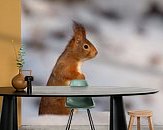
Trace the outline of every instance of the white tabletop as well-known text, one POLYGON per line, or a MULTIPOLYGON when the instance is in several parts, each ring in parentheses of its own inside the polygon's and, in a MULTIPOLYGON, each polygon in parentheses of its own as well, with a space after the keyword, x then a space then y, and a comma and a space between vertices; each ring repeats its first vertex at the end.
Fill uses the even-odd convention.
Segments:
POLYGON ((89 96, 93 97, 112 96, 125 96, 138 95, 153 94, 158 92, 159 90, 152 88, 147 88, 133 87, 129 87, 105 86, 97 86, 79 87, 59 86, 33 86, 32 89, 32 94, 27 94, 26 90, 23 92, 16 92, 14 88, 12 87, 0 87, 0 96, 10 95, 21 96, 34 97, 47 96, 51 96, 55 97, 60 96, 58 97, 64 96, 62 97, 71 96, 89 96))
POLYGON ((106 86, 94 86, 82 87, 78 87, 60 86, 34 86, 33 89, 33 95, 42 95, 65 96, 98 96, 116 96, 120 95, 124 96, 135 95, 139 95, 152 94, 158 92, 159 90, 153 88, 149 88, 131 87, 120 87, 114 86, 116 87, 106 86))

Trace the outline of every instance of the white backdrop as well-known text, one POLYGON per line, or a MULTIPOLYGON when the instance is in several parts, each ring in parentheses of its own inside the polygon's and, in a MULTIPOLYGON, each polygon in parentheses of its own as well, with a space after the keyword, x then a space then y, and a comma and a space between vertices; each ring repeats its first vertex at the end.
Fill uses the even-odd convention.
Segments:
MULTIPOLYGON (((57 59, 72 36, 72 19, 80 22, 87 28, 87 37, 97 48, 99 53, 95 59, 85 62, 82 68, 83 71, 89 84, 95 86, 97 85, 112 86, 146 87, 157 88, 161 91, 158 94, 146 96, 134 96, 129 98, 125 98, 125 104, 126 110, 139 109, 148 109, 153 111, 154 124, 163 124, 162 116, 163 110, 163 104, 161 100, 163 97, 162 89, 163 83, 162 79, 163 75, 163 30, 163 2, 158 0, 115 0, 79 0, 78 2, 65 0, 60 1, 58 0, 22 0, 22 41, 25 45, 26 53, 24 69, 32 69, 33 75, 35 79, 34 85, 46 85, 46 83, 53 67, 57 59)), ((35 99, 31 98, 23 100, 22 112, 23 110, 23 124, 27 121, 30 122, 31 117, 37 117, 39 98, 35 99)), ((96 106, 95 111, 109 111, 109 98, 95 98, 96 106)))

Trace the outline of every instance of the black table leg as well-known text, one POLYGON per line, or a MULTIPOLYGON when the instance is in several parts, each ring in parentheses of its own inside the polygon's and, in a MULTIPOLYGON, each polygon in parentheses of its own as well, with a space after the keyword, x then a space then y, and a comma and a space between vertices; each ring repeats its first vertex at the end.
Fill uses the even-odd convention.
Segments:
POLYGON ((111 96, 110 103, 110 130, 127 130, 127 126, 124 107, 123 101, 123 97, 121 96, 111 96))
POLYGON ((17 117, 17 97, 15 96, 4 96, 3 99, 3 103, 1 116, 0 129, 1 130, 18 130, 17 117))

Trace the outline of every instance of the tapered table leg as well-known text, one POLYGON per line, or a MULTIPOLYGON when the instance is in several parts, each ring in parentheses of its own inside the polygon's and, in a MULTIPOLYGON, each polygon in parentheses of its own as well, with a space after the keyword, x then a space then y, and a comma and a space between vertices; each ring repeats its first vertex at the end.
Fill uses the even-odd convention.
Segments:
POLYGON ((4 96, 3 99, 2 111, 1 118, 0 126, 0 130, 18 130, 17 117, 17 97, 15 96, 4 96))
POLYGON ((111 96, 110 101, 110 130, 127 130, 127 126, 125 113, 123 101, 123 97, 121 96, 111 96))

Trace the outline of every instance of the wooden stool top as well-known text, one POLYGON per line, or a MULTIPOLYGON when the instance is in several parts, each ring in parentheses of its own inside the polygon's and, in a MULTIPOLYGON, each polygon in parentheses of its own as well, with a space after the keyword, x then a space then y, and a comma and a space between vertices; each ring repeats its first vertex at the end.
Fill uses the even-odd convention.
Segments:
POLYGON ((136 110, 134 111, 128 111, 128 113, 130 116, 143 117, 147 117, 152 116, 152 111, 148 110, 136 110))

